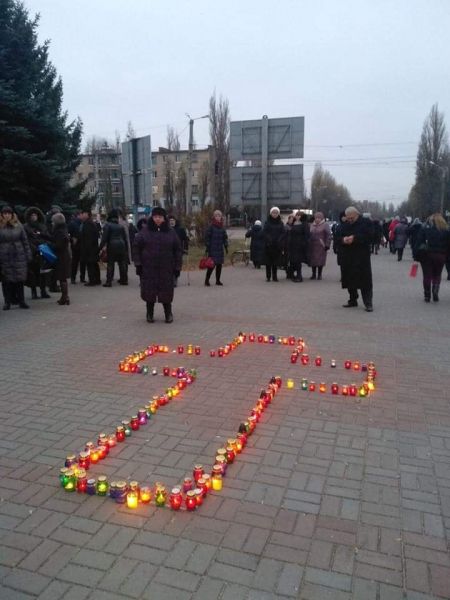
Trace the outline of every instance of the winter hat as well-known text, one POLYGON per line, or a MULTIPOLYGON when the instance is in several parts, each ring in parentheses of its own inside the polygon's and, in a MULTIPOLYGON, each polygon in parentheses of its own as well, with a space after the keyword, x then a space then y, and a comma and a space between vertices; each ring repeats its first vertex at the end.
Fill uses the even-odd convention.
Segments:
POLYGON ((61 213, 54 213, 52 217, 52 224, 55 225, 60 225, 66 223, 64 215, 61 213))
POLYGON ((164 217, 165 219, 167 218, 167 214, 164 208, 157 206, 152 209, 152 216, 158 215, 164 217))
POLYGON ((275 206, 270 209, 270 213, 269 214, 274 217, 278 217, 280 214, 280 209, 277 207, 275 206))
POLYGON ((1 212, 2 214, 6 213, 10 213, 13 214, 14 212, 12 208, 10 206, 6 205, 2 207, 1 212))
POLYGON ((254 225, 261 226, 262 224, 263 223, 259 220, 255 220, 254 225))

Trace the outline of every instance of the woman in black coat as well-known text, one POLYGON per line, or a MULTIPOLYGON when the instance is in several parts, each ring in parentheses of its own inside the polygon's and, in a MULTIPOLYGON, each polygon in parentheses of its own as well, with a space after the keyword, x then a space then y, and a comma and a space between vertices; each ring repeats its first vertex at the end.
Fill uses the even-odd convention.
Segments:
POLYGON ((119 222, 119 215, 117 209, 112 209, 108 215, 107 222, 103 229, 102 237, 99 248, 100 252, 106 246, 107 264, 106 283, 102 286, 111 288, 114 275, 115 263, 118 262, 119 272, 119 285, 128 285, 127 266, 128 257, 127 250, 127 242, 125 230, 119 222))
POLYGON ((307 220, 307 215, 303 213, 299 213, 295 218, 289 231, 288 232, 288 242, 287 244, 289 260, 289 266, 293 282, 302 282, 302 263, 307 263, 307 256, 308 242, 310 234, 310 229, 307 220))
POLYGON ((46 281, 45 274, 40 272, 41 268, 41 259, 38 247, 41 244, 49 240, 49 236, 43 212, 38 207, 29 207, 25 212, 25 221, 24 228, 27 235, 33 257, 28 269, 28 275, 26 285, 31 288, 32 300, 38 299, 37 290, 38 285, 41 293, 41 298, 51 298, 46 289, 46 281))
POLYGON ((205 240, 206 250, 207 256, 212 258, 214 261, 214 267, 207 269, 205 280, 205 286, 210 286, 210 278, 215 268, 216 271, 216 285, 221 286, 223 285, 220 279, 222 271, 222 266, 224 262, 224 253, 228 251, 228 238, 227 233, 223 226, 223 217, 221 211, 214 210, 212 222, 206 231, 205 240))
POLYGON ((61 293, 61 298, 56 302, 60 305, 70 305, 70 299, 68 293, 68 284, 67 280, 70 276, 71 272, 70 238, 64 215, 61 213, 57 213, 52 216, 52 233, 50 243, 51 248, 57 256, 57 261, 55 265, 54 272, 55 279, 59 282, 61 293))
POLYGON ((434 303, 439 301, 439 292, 443 268, 450 253, 450 232, 447 224, 441 213, 433 213, 427 220, 426 226, 422 227, 418 235, 417 242, 416 256, 420 261, 423 273, 423 280, 424 298, 425 302, 429 303, 432 295, 434 303))
POLYGON ((256 220, 251 228, 246 232, 245 237, 251 239, 250 246, 250 257, 256 269, 260 269, 264 261, 264 257, 265 239, 261 221, 260 220, 256 220))
POLYGON ((274 282, 278 282, 277 273, 278 266, 282 261, 285 237, 285 228, 280 215, 280 211, 278 207, 273 207, 270 211, 267 220, 264 225, 264 239, 265 245, 264 250, 265 254, 266 276, 266 281, 271 282, 271 276, 274 282))
POLYGON ((163 208, 155 207, 147 223, 135 237, 133 248, 133 259, 137 274, 140 278, 141 298, 146 302, 147 310, 147 322, 154 323, 154 306, 156 301, 163 304, 165 315, 165 322, 170 324, 173 320, 172 305, 174 294, 174 273, 181 270, 182 256, 181 244, 177 235, 173 229, 169 227, 166 212, 163 208))

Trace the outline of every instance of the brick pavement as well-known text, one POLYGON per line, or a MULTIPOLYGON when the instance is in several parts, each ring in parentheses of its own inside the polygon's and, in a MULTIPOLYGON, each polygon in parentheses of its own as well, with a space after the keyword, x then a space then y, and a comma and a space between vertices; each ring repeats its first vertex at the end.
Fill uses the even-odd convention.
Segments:
MULTIPOLYGON (((224 287, 204 289, 201 273, 192 273, 189 288, 183 274, 174 305, 175 324, 146 324, 135 277, 129 287, 97 288, 71 287, 72 305, 66 308, 41 300, 32 303, 32 310, 0 313, 0 400, 2 412, 0 446, 0 599, 65 599, 112 600, 120 598, 165 599, 231 599, 380 600, 450 598, 450 414, 448 378, 450 283, 443 282, 440 304, 423 304, 419 281, 408 278, 410 258, 398 264, 386 251, 374 259, 375 313, 340 308, 346 297, 340 288, 333 256, 322 281, 265 283, 264 272, 242 266, 224 269, 224 287), (104 498, 68 494, 57 486, 57 474, 66 454, 112 426, 164 386, 163 377, 124 376, 116 372, 116 364, 126 353, 153 343, 201 343, 203 355, 182 362, 198 366, 199 378, 180 400, 160 411, 155 419, 94 472, 173 484, 189 473, 195 461, 209 464, 221 442, 232 434, 271 374, 294 377, 296 390, 282 389, 250 439, 249 447, 229 470, 222 493, 210 497, 196 513, 177 513, 148 506, 132 512, 104 498), (319 353, 325 358, 375 360, 379 371, 376 394, 366 400, 300 392, 298 385, 301 375, 318 377, 313 368, 290 365, 286 348, 244 346, 225 360, 210 359, 206 351, 232 338, 240 329, 305 337, 311 355, 319 353)), ((155 358, 151 364, 161 367, 168 359, 155 358)), ((329 366, 322 371, 331 380, 329 366)))

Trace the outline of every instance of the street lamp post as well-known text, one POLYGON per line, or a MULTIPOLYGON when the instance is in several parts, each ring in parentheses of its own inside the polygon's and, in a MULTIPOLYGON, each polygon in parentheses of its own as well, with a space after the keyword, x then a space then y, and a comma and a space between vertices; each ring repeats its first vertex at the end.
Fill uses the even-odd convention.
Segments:
POLYGON ((440 180, 441 185, 440 194, 440 211, 441 215, 444 215, 444 205, 445 189, 445 185, 446 179, 448 172, 448 167, 439 165, 433 161, 429 160, 429 164, 436 167, 440 170, 440 180))
POLYGON ((185 208, 186 214, 190 214, 192 211, 192 156, 194 148, 194 140, 193 131, 194 121, 201 119, 209 118, 209 114, 196 118, 192 118, 187 112, 186 115, 189 119, 189 135, 188 158, 187 178, 186 185, 186 204, 185 208))

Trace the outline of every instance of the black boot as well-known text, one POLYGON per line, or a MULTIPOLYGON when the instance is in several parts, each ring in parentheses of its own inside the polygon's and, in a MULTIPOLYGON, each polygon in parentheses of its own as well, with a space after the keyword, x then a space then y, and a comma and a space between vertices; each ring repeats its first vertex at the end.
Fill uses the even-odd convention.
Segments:
POLYGON ((311 280, 315 280, 316 278, 316 267, 312 267, 312 274, 310 278, 311 280))
POLYGON ((173 321, 173 316, 172 312, 171 305, 170 303, 164 304, 163 304, 165 316, 165 322, 168 323, 172 323, 173 321))
POLYGON ((24 297, 24 287, 23 283, 17 283, 15 284, 16 288, 16 292, 18 303, 20 308, 24 309, 28 309, 30 308, 28 304, 26 304, 24 297))
POLYGON ((434 303, 439 301, 439 294, 440 284, 433 284, 432 287, 432 295, 434 303))
POLYGON ((431 285, 429 284, 424 284, 424 298, 425 302, 429 303, 431 299, 431 285))
POLYGON ((323 267, 318 267, 318 271, 317 280, 322 280, 322 271, 323 267))
POLYGON ((41 293, 41 298, 46 299, 51 298, 51 297, 46 291, 45 287, 41 287, 40 289, 41 293))
POLYGON ((38 297, 36 287, 32 287, 31 290, 31 299, 34 300, 38 299, 38 297))
POLYGON ((70 300, 68 294, 68 285, 67 281, 60 281, 61 295, 62 293, 61 298, 56 302, 60 305, 70 305, 70 300))
POLYGON ((154 303, 148 302, 146 303, 147 309, 146 318, 147 322, 152 323, 154 322, 154 303))

